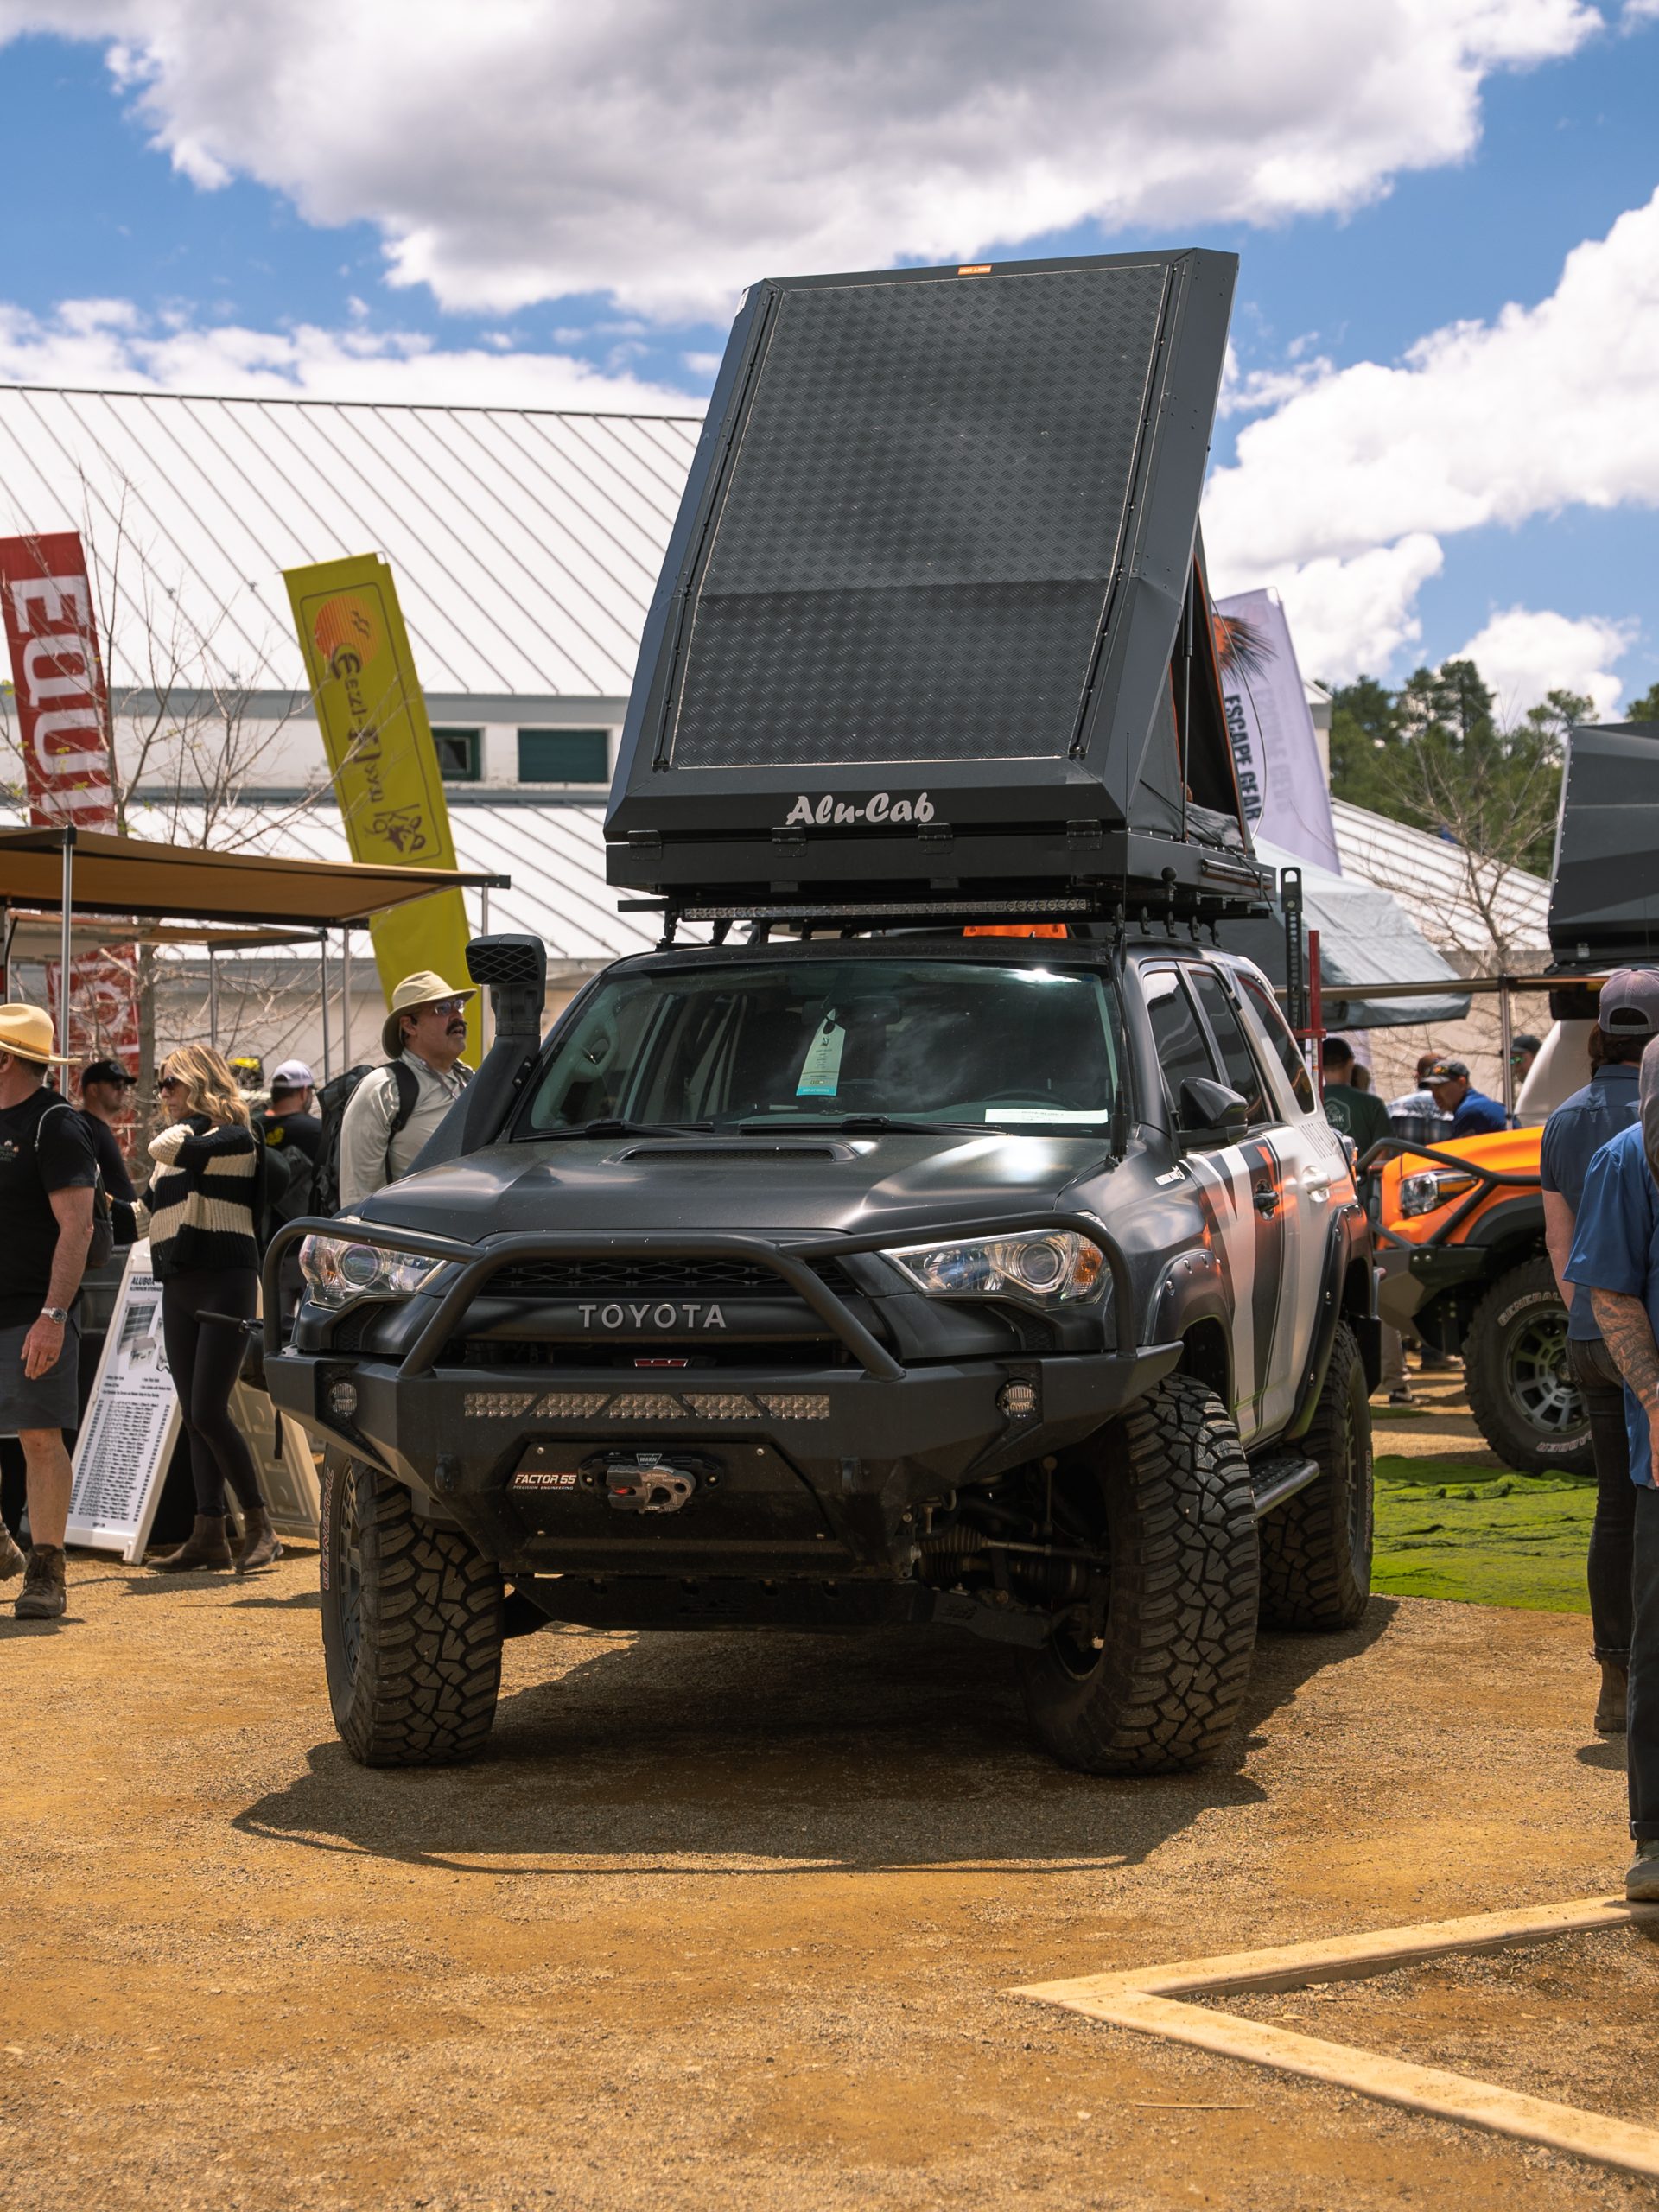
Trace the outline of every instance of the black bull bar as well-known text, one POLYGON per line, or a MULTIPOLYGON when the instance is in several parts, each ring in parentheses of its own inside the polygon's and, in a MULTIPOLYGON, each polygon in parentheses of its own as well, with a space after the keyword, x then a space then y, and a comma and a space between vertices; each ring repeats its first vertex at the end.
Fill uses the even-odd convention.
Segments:
POLYGON ((1133 1366, 1138 1357, 1133 1285, 1128 1262, 1117 1240, 1090 1216, 1049 1212, 987 1222, 953 1224, 934 1241, 904 1229, 822 1237, 782 1249, 759 1234, 731 1233, 511 1231, 476 1244, 396 1226, 349 1223, 336 1217, 303 1217, 282 1226, 267 1247, 263 1272, 264 1347, 267 1359, 282 1354, 277 1269, 286 1251, 310 1234, 441 1260, 459 1270, 397 1367, 398 1382, 429 1375, 464 1313, 495 1274, 519 1262, 549 1258, 744 1259, 770 1268, 813 1311, 873 1378, 902 1381, 907 1371, 813 1272, 810 1262, 885 1249, 901 1238, 906 1243, 951 1243, 1071 1229, 1102 1250, 1112 1281, 1115 1357, 1133 1366))

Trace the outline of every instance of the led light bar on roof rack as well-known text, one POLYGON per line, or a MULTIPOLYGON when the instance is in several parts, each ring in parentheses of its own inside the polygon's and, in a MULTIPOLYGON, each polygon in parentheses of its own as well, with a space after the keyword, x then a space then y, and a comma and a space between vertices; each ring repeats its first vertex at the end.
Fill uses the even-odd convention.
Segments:
POLYGON ((787 905, 745 902, 728 904, 690 906, 679 910, 680 918, 690 923, 725 920, 791 920, 918 918, 931 918, 969 915, 1019 919, 1039 913, 1086 917, 1096 911, 1094 903, 1082 897, 1005 899, 963 899, 947 896, 932 899, 893 900, 807 901, 787 905))

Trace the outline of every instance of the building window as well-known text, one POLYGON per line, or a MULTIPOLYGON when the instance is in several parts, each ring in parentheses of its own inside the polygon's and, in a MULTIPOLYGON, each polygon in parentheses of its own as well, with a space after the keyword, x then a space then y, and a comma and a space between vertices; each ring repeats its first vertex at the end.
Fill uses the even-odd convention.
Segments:
POLYGON ((603 729, 519 729, 518 735, 518 781, 526 783, 606 785, 609 779, 609 732, 603 729))
POLYGON ((445 782, 478 782, 481 777, 481 733, 479 729, 435 728, 432 732, 442 779, 445 782))

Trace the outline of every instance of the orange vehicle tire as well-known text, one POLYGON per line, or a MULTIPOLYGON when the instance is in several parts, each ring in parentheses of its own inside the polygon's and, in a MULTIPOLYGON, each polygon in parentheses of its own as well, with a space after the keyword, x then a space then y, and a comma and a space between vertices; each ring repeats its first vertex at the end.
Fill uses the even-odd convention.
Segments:
POLYGON ((1467 1393, 1473 1419, 1491 1448, 1507 1465, 1523 1473, 1588 1476, 1594 1472, 1587 1410, 1567 1370, 1567 1315, 1548 1259, 1540 1255, 1510 1268, 1494 1281, 1476 1307, 1463 1346, 1467 1393))

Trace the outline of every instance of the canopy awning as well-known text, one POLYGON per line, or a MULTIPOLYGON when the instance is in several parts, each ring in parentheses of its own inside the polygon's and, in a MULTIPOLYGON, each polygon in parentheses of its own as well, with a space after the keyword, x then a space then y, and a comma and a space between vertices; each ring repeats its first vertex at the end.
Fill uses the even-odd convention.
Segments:
MULTIPOLYGON (((1469 984, 1418 929, 1393 894, 1360 879, 1341 877, 1258 838, 1257 854, 1281 870, 1290 866, 1302 870, 1304 926, 1319 931, 1325 1027, 1343 1030, 1455 1020, 1469 1014, 1469 984), (1402 988, 1395 980, 1403 976, 1415 979, 1402 988)), ((1221 941, 1228 950, 1253 958, 1279 988, 1286 983, 1285 932, 1281 909, 1275 905, 1274 919, 1221 924, 1221 941)))
MULTIPOLYGON (((464 871, 312 861, 177 846, 96 831, 73 832, 72 905, 76 912, 250 925, 338 927, 365 924, 371 916, 448 888, 509 888, 507 876, 464 871)), ((63 906, 64 830, 54 826, 0 830, 0 901, 59 913, 63 906)))
MULTIPOLYGON (((237 952, 319 945, 320 933, 315 930, 289 930, 204 923, 194 924, 124 919, 120 933, 121 943, 191 951, 237 952)), ((61 923, 58 915, 14 911, 5 913, 3 943, 8 957, 28 961, 57 960, 61 950, 61 923)), ((73 921, 71 932, 73 957, 99 951, 110 944, 113 934, 106 920, 73 921)))

